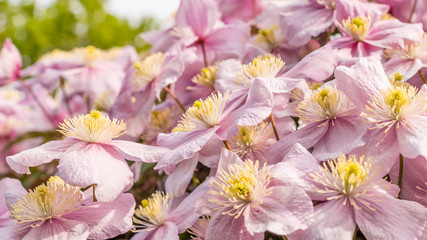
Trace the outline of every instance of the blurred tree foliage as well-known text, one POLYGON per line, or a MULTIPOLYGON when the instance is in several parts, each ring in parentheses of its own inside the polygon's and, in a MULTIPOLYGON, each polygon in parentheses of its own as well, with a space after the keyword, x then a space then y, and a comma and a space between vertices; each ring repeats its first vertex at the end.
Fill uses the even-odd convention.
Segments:
POLYGON ((7 0, 0 0, 0 42, 2 43, 6 38, 10 38, 20 51, 23 56, 24 67, 34 62, 42 55, 54 49, 70 50, 75 47, 91 45, 104 49, 115 46, 134 45, 138 50, 147 49, 149 46, 144 41, 136 36, 142 32, 159 27, 152 18, 144 18, 138 28, 131 27, 125 19, 118 19, 114 16, 106 12, 103 7, 105 0, 56 0, 52 6, 44 9, 38 8, 33 0, 22 0, 19 5, 9 3, 7 0))

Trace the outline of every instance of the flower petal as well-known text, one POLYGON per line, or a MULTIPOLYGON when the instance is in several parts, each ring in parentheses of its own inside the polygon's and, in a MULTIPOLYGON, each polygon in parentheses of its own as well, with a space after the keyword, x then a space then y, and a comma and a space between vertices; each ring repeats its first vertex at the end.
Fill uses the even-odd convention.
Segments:
POLYGON ((22 240, 46 239, 53 240, 61 240, 65 239, 72 240, 84 240, 88 238, 89 232, 89 227, 87 224, 65 219, 55 218, 50 221, 46 221, 38 227, 33 227, 22 240))
POLYGON ((114 140, 106 144, 111 146, 119 152, 125 159, 133 161, 141 161, 147 163, 151 163, 156 162, 165 154, 170 151, 168 148, 153 146, 137 143, 129 141, 118 140, 114 140))

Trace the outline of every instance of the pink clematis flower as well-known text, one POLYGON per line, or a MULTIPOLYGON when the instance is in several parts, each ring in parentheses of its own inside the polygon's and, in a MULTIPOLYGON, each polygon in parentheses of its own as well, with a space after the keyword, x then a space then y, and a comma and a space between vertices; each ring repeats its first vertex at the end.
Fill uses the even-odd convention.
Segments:
POLYGON ((312 222, 312 204, 308 196, 300 188, 293 186, 288 186, 281 182, 276 180, 276 174, 272 171, 266 165, 260 166, 258 161, 248 160, 244 162, 235 154, 223 148, 217 174, 213 180, 209 190, 196 204, 196 206, 200 213, 211 216, 205 235, 205 239, 222 239, 226 240, 239 239, 244 239, 240 237, 243 231, 248 231, 250 235, 246 239, 252 239, 258 235, 268 231, 278 235, 287 235, 299 229, 306 229, 312 222))
POLYGON ((396 19, 389 19, 381 20, 382 16, 388 12, 388 6, 374 3, 370 3, 373 7, 358 4, 358 1, 336 1, 336 6, 337 10, 336 17, 336 26, 344 36, 333 39, 329 43, 333 49, 339 49, 337 55, 338 63, 349 66, 353 65, 359 57, 364 57, 372 59, 380 59, 383 53, 383 49, 392 49, 398 46, 403 47, 404 41, 417 41, 422 33, 422 24, 413 24, 403 23, 396 19))
POLYGON ((22 58, 20 54, 18 49, 13 45, 12 41, 9 38, 4 41, 3 46, 0 52, 0 85, 6 84, 19 78, 22 65, 22 58))
POLYGON ((299 129, 282 138, 268 149, 266 155, 269 163, 276 163, 284 157, 295 143, 299 143, 307 149, 313 147, 313 155, 320 160, 325 160, 332 157, 336 157, 341 154, 347 154, 355 148, 366 144, 365 135, 370 124, 365 123, 360 116, 360 112, 347 96, 332 83, 328 83, 313 91, 309 90, 305 93, 305 97, 298 104, 296 108, 297 115, 305 125, 299 129))
POLYGON ((132 226, 132 217, 135 201, 131 194, 122 194, 113 201, 109 203, 104 203, 92 202, 92 195, 87 193, 92 191, 91 190, 83 192, 79 188, 66 184, 63 180, 58 177, 51 177, 47 183, 40 185, 33 190, 27 192, 17 180, 11 179, 5 179, 0 182, 0 186, 5 193, 3 201, 0 201, 0 208, 8 210, 5 214, 8 216, 9 224, 5 226, 0 226, 0 239, 4 240, 37 239, 102 239, 111 238, 124 233, 130 230, 132 226))
POLYGON ((24 151, 13 156, 6 157, 7 162, 14 171, 20 174, 30 174, 29 167, 36 166, 50 162, 55 159, 60 159, 58 167, 59 174, 66 182, 75 186, 84 187, 94 185, 96 197, 99 201, 108 202, 113 200, 132 185, 132 179, 133 175, 125 159, 133 161, 154 162, 167 152, 169 149, 140 144, 128 141, 118 140, 111 140, 125 133, 126 125, 125 123, 116 119, 110 120, 107 116, 103 116, 100 112, 94 110, 90 114, 78 116, 64 122, 60 127, 59 132, 68 137, 63 140, 52 141, 35 148, 24 151))
POLYGON ((249 26, 241 22, 231 25, 226 25, 220 21, 221 14, 218 9, 218 4, 213 0, 182 0, 175 18, 175 26, 171 29, 164 31, 149 32, 142 35, 143 38, 152 45, 155 50, 164 52, 170 49, 196 47, 198 56, 205 60, 205 66, 217 60, 233 57, 238 57, 243 54, 245 43, 249 37, 249 26), (165 41, 158 41, 160 35, 165 41))
POLYGON ((127 81, 122 87, 121 91, 109 110, 110 115, 113 117, 126 120, 128 128, 127 136, 135 137, 139 136, 142 132, 149 120, 150 114, 155 105, 155 100, 160 97, 160 93, 167 85, 175 83, 182 73, 184 69, 184 64, 182 58, 186 56, 185 52, 178 56, 169 54, 165 54, 158 52, 147 57, 141 62, 137 61, 134 65, 134 71, 129 71, 127 81))
POLYGON ((322 165, 301 145, 296 144, 282 162, 277 164, 272 170, 277 172, 277 177, 284 181, 296 181, 314 201, 323 201, 314 207, 314 223, 306 229, 287 236, 288 239, 352 239, 357 224, 360 230, 367 239, 422 239, 427 233, 427 218, 426 220, 427 208, 415 202, 396 199, 399 188, 395 185, 389 183, 382 178, 387 173, 381 165, 373 163, 370 157, 351 155, 347 157, 343 155, 322 165))
POLYGON ((404 47, 398 47, 395 49, 387 49, 385 52, 390 59, 384 64, 384 68, 387 74, 390 75, 397 73, 403 75, 403 79, 405 80, 409 79, 415 75, 421 69, 427 67, 427 33, 424 33, 419 40, 415 41, 405 41, 404 47))
POLYGON ((398 83, 392 84, 385 73, 380 61, 369 62, 367 59, 360 59, 353 67, 349 68, 343 66, 337 67, 335 74, 336 77, 337 87, 347 95, 362 113, 362 117, 371 124, 372 130, 368 132, 368 138, 369 140, 365 146, 355 150, 358 154, 363 152, 368 155, 373 157, 374 161, 384 161, 383 166, 391 168, 400 152, 403 156, 410 158, 415 158, 421 155, 425 158, 427 155, 427 126, 427 93, 424 88, 419 89, 406 83, 398 83))
POLYGON ((138 233, 132 237, 132 240, 155 240, 159 239, 178 240, 179 238, 178 234, 185 232, 185 230, 193 225, 201 215, 196 212, 194 205, 194 202, 202 196, 207 191, 210 181, 207 180, 199 186, 189 195, 177 198, 168 193, 160 192, 153 193, 150 198, 142 200, 141 205, 135 210, 135 214, 133 218, 135 228, 133 231, 138 233))

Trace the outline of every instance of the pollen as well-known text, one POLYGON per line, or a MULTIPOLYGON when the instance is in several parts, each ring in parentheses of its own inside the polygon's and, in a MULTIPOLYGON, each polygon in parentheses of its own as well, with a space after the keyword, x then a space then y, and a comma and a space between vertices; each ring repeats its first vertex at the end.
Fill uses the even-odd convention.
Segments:
POLYGON ((201 73, 192 78, 192 82, 198 85, 205 86, 211 89, 211 90, 215 90, 215 86, 216 74, 218 70, 218 64, 215 64, 215 65, 204 68, 203 67, 201 73))
POLYGON ((370 29, 370 25, 372 20, 372 18, 370 17, 359 16, 352 19, 350 17, 342 22, 342 24, 338 24, 348 35, 352 36, 354 40, 359 41, 364 41, 370 29))
POLYGON ((221 171, 218 175, 217 179, 214 179, 212 183, 213 189, 207 193, 221 197, 221 201, 215 197, 208 200, 213 204, 217 205, 219 209, 225 206, 233 207, 229 210, 222 213, 227 214, 236 218, 240 216, 246 207, 257 199, 265 196, 271 194, 273 188, 267 188, 272 178, 269 169, 267 169, 266 164, 260 169, 258 161, 246 160, 243 165, 236 164, 228 166, 228 170, 221 171))
POLYGON ((284 66, 285 62, 281 58, 266 54, 267 55, 261 56, 256 57, 258 58, 254 58, 252 62, 248 64, 242 66, 242 72, 239 77, 234 80, 238 85, 249 86, 251 85, 254 78, 273 78, 277 76, 284 66))
POLYGON ((10 215, 18 222, 18 228, 23 229, 30 227, 37 227, 44 223, 47 220, 51 221, 54 218, 61 218, 62 215, 69 213, 79 208, 83 200, 83 194, 78 187, 74 187, 65 183, 63 180, 58 177, 50 178, 48 182, 37 187, 33 190, 29 190, 29 192, 20 198, 16 203, 11 205, 10 215))
POLYGON ((142 200, 140 206, 135 210, 135 214, 133 218, 134 223, 136 228, 135 232, 138 232, 142 230, 151 230, 163 224, 166 220, 170 205, 172 200, 171 196, 167 193, 158 191, 152 194, 150 198, 142 200))
POLYGON ((132 89, 136 91, 141 90, 145 86, 156 78, 160 72, 162 68, 164 62, 166 58, 166 55, 160 52, 147 56, 142 62, 136 62, 134 65, 135 72, 131 80, 131 85, 132 89))
POLYGON ((102 115, 102 113, 96 110, 92 110, 89 114, 77 116, 68 120, 64 120, 64 122, 59 125, 60 130, 57 131, 68 137, 76 138, 88 142, 107 142, 122 135, 126 132, 126 123, 123 122, 123 120, 119 121, 113 117, 113 121, 107 116, 102 115))
POLYGON ((252 126, 238 126, 239 130, 239 134, 232 139, 229 143, 232 150, 242 159, 251 159, 264 160, 263 151, 269 147, 274 141, 269 141, 273 136, 273 131, 271 127, 268 122, 263 122, 258 125, 252 126))
POLYGON ((219 93, 213 94, 205 100, 199 100, 195 101, 192 107, 188 108, 185 114, 184 114, 177 127, 174 128, 173 131, 190 131, 196 129, 204 129, 213 127, 217 125, 221 119, 223 111, 228 100, 228 95, 219 93))
POLYGON ((314 122, 318 122, 322 125, 326 124, 330 119, 334 125, 333 119, 334 120, 339 117, 343 117, 348 115, 357 109, 342 91, 336 89, 336 87, 324 86, 312 92, 312 94, 307 94, 304 99, 304 100, 299 103, 296 109, 298 113, 298 117, 304 122, 308 124, 314 122))
POLYGON ((405 119, 418 116, 425 114, 427 110, 426 106, 427 102, 427 94, 423 88, 420 92, 416 87, 403 84, 396 84, 379 92, 377 96, 373 96, 362 113, 362 117, 364 117, 367 122, 375 124, 374 128, 385 128, 386 132, 396 123, 398 128, 401 124, 405 125, 406 123, 405 119))

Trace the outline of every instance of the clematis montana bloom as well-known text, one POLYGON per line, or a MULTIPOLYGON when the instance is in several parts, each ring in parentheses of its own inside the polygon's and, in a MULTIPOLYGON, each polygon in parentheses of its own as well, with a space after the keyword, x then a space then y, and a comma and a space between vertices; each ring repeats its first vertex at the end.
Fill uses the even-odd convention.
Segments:
POLYGON ((36 166, 49 162, 55 159, 60 159, 58 167, 59 175, 68 183, 75 186, 84 187, 95 185, 95 190, 96 198, 100 201, 106 202, 114 200, 122 192, 131 186, 133 175, 125 159, 133 161, 154 162, 158 160, 169 149, 158 147, 145 145, 127 141, 112 139, 124 134, 126 127, 125 123, 116 119, 110 120, 108 116, 104 116, 100 112, 93 110, 90 114, 82 115, 65 121, 60 126, 60 132, 68 138, 62 140, 52 141, 35 148, 24 151, 13 156, 6 157, 7 162, 14 171, 20 174, 30 174, 29 167, 36 166))
POLYGON ((132 217, 135 201, 131 194, 122 194, 112 202, 106 203, 92 202, 91 190, 83 192, 77 187, 66 184, 63 180, 58 177, 51 177, 46 184, 41 184, 33 190, 26 191, 18 181, 13 179, 5 179, 0 182, 0 187, 5 193, 4 195, 5 201, 0 201, 0 209, 8 208, 9 224, 5 226, 0 226, 0 240, 38 239, 66 239, 81 240, 89 238, 92 239, 102 239, 111 238, 124 233, 130 230, 132 226, 132 217))

